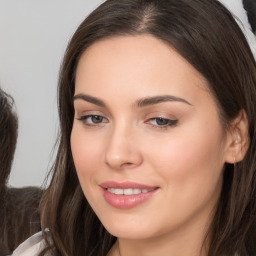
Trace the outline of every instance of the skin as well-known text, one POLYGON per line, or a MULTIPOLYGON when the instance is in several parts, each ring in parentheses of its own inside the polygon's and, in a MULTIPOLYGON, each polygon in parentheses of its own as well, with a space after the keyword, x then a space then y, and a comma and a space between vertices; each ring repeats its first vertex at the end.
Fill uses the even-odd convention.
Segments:
MULTIPOLYGON (((208 83, 201 74, 197 71, 169 45, 149 35, 140 35, 109 38, 95 43, 86 50, 80 59, 76 75, 74 108, 75 114, 71 140, 71 145, 74 161, 83 192, 95 212, 107 230, 119 239, 120 251, 122 256, 134 255, 149 256, 157 255, 168 256, 172 255, 187 256, 199 255, 205 235, 221 192, 223 167, 225 162, 233 158, 234 151, 231 147, 233 136, 222 127, 215 101, 208 89, 208 83), (130 209, 120 209, 112 206, 104 199, 102 189, 99 184, 108 180, 121 182, 130 181, 158 187, 157 191, 150 199, 130 209), (171 94, 179 99, 141 106, 137 103, 145 98, 171 94), (104 105, 89 101, 80 95, 88 95, 101 101, 104 105), (103 117, 98 119, 89 115, 103 117)), ((108 255, 119 255, 117 243, 108 255)))

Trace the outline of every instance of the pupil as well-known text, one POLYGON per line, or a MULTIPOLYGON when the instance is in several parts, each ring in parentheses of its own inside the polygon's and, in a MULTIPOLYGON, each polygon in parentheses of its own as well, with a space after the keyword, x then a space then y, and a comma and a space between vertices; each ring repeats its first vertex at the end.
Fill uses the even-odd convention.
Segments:
POLYGON ((93 123, 98 123, 102 122, 102 117, 100 116, 92 116, 92 119, 93 123))
POLYGON ((168 120, 167 119, 159 118, 157 120, 156 118, 156 123, 159 125, 167 125, 168 124, 168 120))

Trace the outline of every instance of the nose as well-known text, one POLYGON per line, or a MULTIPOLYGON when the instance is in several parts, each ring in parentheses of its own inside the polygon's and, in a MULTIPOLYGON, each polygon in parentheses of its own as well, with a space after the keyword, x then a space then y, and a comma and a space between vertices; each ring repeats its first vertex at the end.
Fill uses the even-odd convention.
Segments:
POLYGON ((117 127, 113 129, 113 130, 109 138, 108 137, 108 142, 105 153, 105 163, 110 167, 117 170, 127 168, 133 168, 140 165, 143 162, 142 153, 139 148, 135 132, 133 132, 127 127, 117 127))

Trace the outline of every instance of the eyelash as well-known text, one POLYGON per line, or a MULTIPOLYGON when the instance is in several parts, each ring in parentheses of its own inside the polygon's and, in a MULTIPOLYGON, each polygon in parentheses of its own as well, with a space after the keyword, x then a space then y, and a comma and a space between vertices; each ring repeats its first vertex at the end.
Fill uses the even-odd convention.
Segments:
MULTIPOLYGON (((178 122, 178 120, 169 119, 160 117, 155 117, 147 120, 146 123, 151 125, 155 128, 162 129, 167 129, 167 128, 176 126, 178 122), (160 124, 158 123, 159 121, 162 122, 164 122, 164 124, 160 124), (151 123, 154 121, 156 124, 151 123)), ((82 122, 83 122, 84 125, 89 126, 96 126, 101 124, 102 123, 107 123, 108 121, 107 119, 102 116, 98 115, 86 115, 78 118, 76 119, 78 120, 82 122), (93 120, 93 118, 99 119, 95 122, 93 120), (88 119, 92 119, 91 120, 88 124, 88 119), (100 122, 97 122, 98 121, 100 122)))
POLYGON ((169 127, 173 127, 177 125, 178 121, 178 120, 169 119, 160 117, 153 117, 155 118, 150 118, 150 119, 145 122, 147 123, 153 122, 151 121, 153 121, 157 124, 153 124, 151 123, 151 125, 155 128, 164 129, 168 129, 169 127), (158 123, 157 123, 158 121, 165 122, 167 123, 161 125, 158 123))
POLYGON ((106 123, 109 121, 105 122, 103 122, 101 121, 105 119, 106 121, 107 119, 99 115, 84 115, 86 116, 82 116, 76 119, 78 120, 82 122, 83 122, 84 125, 89 126, 96 126, 102 123, 106 123), (99 122, 94 122, 93 123, 92 118, 99 118, 102 120, 99 122), (88 123, 88 120, 90 117, 91 119, 90 123, 88 123))

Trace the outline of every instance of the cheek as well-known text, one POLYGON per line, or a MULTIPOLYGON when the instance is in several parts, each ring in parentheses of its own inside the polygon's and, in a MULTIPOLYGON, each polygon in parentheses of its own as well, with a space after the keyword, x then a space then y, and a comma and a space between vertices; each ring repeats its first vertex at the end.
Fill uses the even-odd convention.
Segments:
POLYGON ((86 198, 93 209, 97 209, 97 203, 101 198, 101 193, 94 193, 99 190, 98 186, 95 182, 95 175, 97 175, 98 171, 102 169, 100 165, 100 161, 102 158, 102 150, 103 146, 102 144, 102 140, 98 139, 95 139, 95 136, 88 135, 88 133, 85 133, 81 127, 74 126, 71 135, 71 149, 76 170, 81 187, 86 198))
POLYGON ((71 135, 71 149, 74 161, 75 166, 80 182, 82 186, 87 183, 90 182, 92 174, 96 173, 99 168, 99 163, 102 158, 102 150, 103 146, 101 141, 103 140, 97 139, 89 134, 84 132, 82 128, 74 126, 71 135))
MULTIPOLYGON (((186 189, 197 192, 201 188, 214 187, 220 179, 224 163, 223 154, 224 154, 222 146, 223 138, 221 129, 207 129, 203 126, 194 126, 187 130, 177 129, 170 137, 165 139, 165 143, 161 143, 152 154, 152 150, 147 152, 148 158, 153 167, 166 182, 166 186, 174 189, 175 187, 185 193, 186 189)), ((151 149, 153 147, 146 147, 151 149)))

